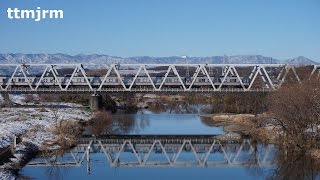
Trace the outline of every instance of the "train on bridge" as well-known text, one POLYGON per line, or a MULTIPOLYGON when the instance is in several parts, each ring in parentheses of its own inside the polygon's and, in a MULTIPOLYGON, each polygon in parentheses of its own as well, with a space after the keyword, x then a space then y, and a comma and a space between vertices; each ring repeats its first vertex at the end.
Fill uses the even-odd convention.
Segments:
POLYGON ((126 64, 122 65, 116 64, 112 64, 106 68, 98 69, 86 68, 81 64, 0 64, 0 66, 7 68, 0 74, 0 91, 21 93, 28 92, 94 92, 143 92, 203 92, 268 92, 276 90, 285 82, 293 82, 300 83, 304 80, 319 77, 320 66, 318 65, 305 69, 300 79, 295 66, 283 64, 151 64, 126 64))
MULTIPOLYGON (((63 87, 69 85, 69 87, 75 86, 79 87, 84 86, 88 87, 88 82, 94 88, 98 87, 103 83, 103 85, 107 85, 110 87, 115 87, 122 86, 122 82, 127 87, 131 85, 134 80, 134 86, 148 86, 152 85, 151 80, 155 86, 159 86, 163 84, 163 86, 178 87, 182 85, 182 83, 187 86, 193 85, 191 86, 195 88, 200 88, 204 86, 210 86, 212 82, 215 86, 219 86, 223 82, 222 87, 234 88, 241 87, 241 83, 245 86, 249 86, 251 80, 247 77, 227 76, 210 77, 210 79, 206 76, 199 76, 194 79, 193 77, 182 77, 170 76, 166 77, 164 83, 163 81, 163 77, 151 76, 150 78, 147 76, 140 76, 135 79, 133 76, 129 76, 121 77, 121 82, 119 77, 107 77, 104 82, 104 77, 93 76, 89 77, 72 77, 71 75, 67 75, 62 77, 43 77, 39 76, 33 77, 13 77, 11 81, 11 86, 28 87, 30 83, 33 87, 37 85, 41 79, 40 86, 46 87, 55 86, 59 84, 63 87), (240 78, 242 82, 238 79, 240 78)), ((0 77, 0 85, 4 87, 7 85, 11 77, 0 77)))

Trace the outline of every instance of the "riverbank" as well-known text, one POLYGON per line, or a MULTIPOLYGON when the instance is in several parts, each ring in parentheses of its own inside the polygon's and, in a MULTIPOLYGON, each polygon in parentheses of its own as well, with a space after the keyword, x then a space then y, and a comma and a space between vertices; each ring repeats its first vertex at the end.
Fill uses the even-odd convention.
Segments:
MULTIPOLYGON (((215 114, 213 115, 206 115, 202 116, 203 120, 208 124, 215 126, 220 126, 224 127, 224 132, 233 134, 234 133, 242 135, 249 135, 253 137, 261 142, 282 145, 279 141, 279 137, 283 133, 280 126, 276 126, 271 122, 275 120, 266 114, 260 114, 256 116, 249 114, 215 114)), ((320 160, 320 150, 317 148, 311 148, 309 149, 305 149, 305 154, 309 154, 312 158, 318 161, 320 160)))
POLYGON ((213 126, 220 126, 224 127, 224 131, 227 132, 240 133, 244 133, 248 131, 251 127, 252 125, 252 121, 255 116, 251 114, 216 114, 212 115, 202 115, 203 120, 213 126))
POLYGON ((269 143, 273 143, 276 137, 275 134, 279 133, 279 129, 275 126, 270 123, 273 120, 268 115, 264 114, 252 115, 254 114, 214 114, 212 115, 205 115, 201 116, 204 122, 212 126, 221 126, 223 127, 225 132, 243 134, 245 135, 249 135, 253 136, 262 141, 268 141, 269 143))
MULTIPOLYGON (((43 107, 40 106, 29 108, 24 107, 18 108, 12 108, 4 107, 0 109, 1 118, 0 119, 0 148, 6 148, 12 144, 14 136, 20 137, 21 141, 17 146, 12 158, 10 158, 8 162, 0 166, 0 177, 5 177, 5 179, 14 179, 15 175, 11 172, 15 172, 20 168, 19 164, 26 160, 30 154, 37 151, 49 142, 53 142, 57 140, 57 135, 55 131, 58 124, 63 121, 78 122, 88 121, 92 115, 90 111, 77 104, 55 102, 57 103, 43 103, 47 106, 43 107), (68 108, 47 108, 51 105, 54 107, 58 104, 68 108)), ((14 104, 24 105, 23 100, 24 96, 15 96, 12 98, 14 104)), ((55 145, 55 148, 60 148, 55 145)))

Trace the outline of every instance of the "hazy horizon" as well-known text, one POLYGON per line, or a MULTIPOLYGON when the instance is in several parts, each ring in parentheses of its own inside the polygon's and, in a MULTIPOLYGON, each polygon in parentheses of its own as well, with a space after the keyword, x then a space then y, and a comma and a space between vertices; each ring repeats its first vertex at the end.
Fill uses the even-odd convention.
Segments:
POLYGON ((61 54, 73 56, 81 56, 79 55, 88 56, 93 55, 106 56, 124 58, 131 58, 142 57, 159 58, 174 57, 183 58, 183 56, 187 56, 189 58, 197 58, 216 57, 222 57, 227 56, 225 57, 242 56, 257 56, 268 57, 272 58, 276 60, 281 60, 281 61, 298 58, 299 57, 304 57, 317 62, 320 62, 319 60, 310 58, 306 56, 302 55, 285 59, 282 59, 275 57, 267 55, 255 54, 244 54, 226 55, 228 54, 223 55, 219 55, 203 56, 195 56, 181 55, 177 55, 159 56, 149 56, 145 55, 129 56, 120 56, 109 54, 97 54, 99 53, 86 54, 80 53, 76 54, 60 53, 42 53, 44 52, 36 53, 26 53, 14 52, 10 52, 6 53, 0 52, 0 54, 23 54, 30 55, 43 54, 52 55, 61 54))

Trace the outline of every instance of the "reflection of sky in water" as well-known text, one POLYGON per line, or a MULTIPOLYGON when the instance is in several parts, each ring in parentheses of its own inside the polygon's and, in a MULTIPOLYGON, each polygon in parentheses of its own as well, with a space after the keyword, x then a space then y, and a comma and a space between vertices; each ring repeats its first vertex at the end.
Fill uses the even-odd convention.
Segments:
MULTIPOLYGON (((87 174, 86 164, 85 162, 79 167, 61 167, 55 170, 55 172, 50 175, 48 173, 48 167, 28 167, 23 168, 21 174, 37 179, 76 179, 80 180, 85 179, 114 179, 125 180, 129 179, 152 180, 179 179, 188 180, 199 179, 203 180, 220 179, 265 179, 264 175, 260 176, 254 175, 256 170, 253 170, 249 168, 239 166, 233 167, 210 167, 206 168, 192 167, 179 167, 169 168, 171 167, 164 168, 148 167, 144 168, 140 167, 125 167, 117 168, 113 167, 111 168, 102 153, 97 154, 91 154, 90 175, 87 174)), ((268 171, 266 167, 265 171, 268 171)))
POLYGON ((134 127, 127 134, 154 134, 158 135, 165 134, 172 134, 189 135, 195 134, 199 135, 212 134, 223 134, 223 128, 219 127, 212 127, 205 124, 201 122, 200 116, 192 114, 138 114, 134 115, 113 115, 113 120, 121 121, 124 119, 128 120, 128 116, 129 116, 132 121, 134 121, 134 127))
MULTIPOLYGON (((184 167, 111 167, 106 157, 103 153, 94 153, 90 155, 90 175, 87 174, 87 164, 85 160, 80 167, 56 167, 52 170, 48 167, 36 167, 26 166, 20 172, 21 176, 31 177, 35 179, 132 179, 137 179, 141 180, 148 179, 156 180, 173 179, 181 179, 188 180, 197 179, 201 180, 212 179, 265 179, 272 176, 276 167, 274 166, 264 166, 260 167, 253 165, 265 160, 267 162, 277 158, 275 155, 276 152, 273 145, 267 145, 258 144, 256 149, 252 150, 248 143, 243 146, 241 153, 237 153, 240 145, 231 144, 234 146, 224 146, 225 152, 231 161, 244 162, 248 161, 254 163, 251 165, 238 166, 206 167, 193 167, 195 166, 184 167)), ((223 133, 222 128, 208 126, 202 122, 200 116, 192 114, 170 114, 162 113, 158 114, 146 113, 147 114, 123 115, 114 115, 112 120, 124 121, 118 125, 128 125, 129 134, 174 134, 189 135, 196 134, 200 135, 207 134, 214 134, 223 133)), ((303 178, 312 166, 305 167, 306 159, 302 158, 303 163, 296 163, 304 166, 303 167, 297 166, 297 168, 293 168, 293 172, 289 169, 286 161, 277 161, 279 167, 284 166, 279 173, 284 173, 291 174, 300 169, 304 174, 303 178)), ((182 151, 180 155, 177 159, 177 163, 190 162, 197 162, 195 156, 192 152, 182 151)), ((221 151, 216 150, 208 155, 207 162, 226 162, 225 158, 221 151)), ((166 162, 167 160, 163 153, 156 153, 153 151, 146 162, 166 162)), ((128 162, 136 162, 137 160, 132 152, 122 152, 119 156, 122 163, 128 162)), ((197 157, 205 157, 205 152, 197 152, 197 157)), ((176 152, 167 154, 171 160, 176 154, 176 152)), ((139 152, 139 156, 144 157, 145 153, 139 152)), ((83 153, 79 153, 79 157, 82 157, 83 153)), ((113 153, 113 157, 117 154, 113 153)), ((68 153, 63 156, 66 157, 68 153)))

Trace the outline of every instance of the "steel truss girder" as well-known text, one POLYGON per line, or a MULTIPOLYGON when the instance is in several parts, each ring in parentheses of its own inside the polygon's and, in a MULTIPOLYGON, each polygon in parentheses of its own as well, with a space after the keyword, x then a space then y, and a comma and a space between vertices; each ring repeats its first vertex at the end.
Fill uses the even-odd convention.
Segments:
POLYGON ((318 71, 317 78, 318 80, 320 77, 320 65, 314 65, 314 67, 310 75, 309 79, 311 79, 316 72, 317 71, 318 71))
MULTIPOLYGON (((106 67, 107 71, 99 85, 98 88, 93 88, 91 83, 87 76, 82 64, 0 64, 0 67, 15 67, 13 74, 10 77, 8 82, 0 86, 0 91, 9 91, 9 88, 14 85, 12 81, 18 71, 22 73, 23 77, 29 88, 29 91, 37 92, 41 86, 42 81, 46 76, 47 73, 52 73, 52 75, 55 79, 55 85, 61 91, 66 92, 70 91, 70 86, 73 79, 79 73, 81 73, 86 83, 86 88, 91 92, 98 92, 107 91, 109 85, 106 81, 108 77, 111 77, 111 73, 114 72, 122 87, 123 91, 135 91, 133 89, 137 79, 141 73, 144 73, 150 84, 145 86, 150 86, 153 91, 158 92, 165 91, 163 87, 171 71, 178 79, 179 84, 182 89, 182 92, 190 92, 194 91, 196 78, 199 77, 200 71, 208 80, 206 87, 210 90, 219 92, 223 90, 223 86, 226 82, 227 78, 231 75, 236 77, 240 84, 240 90, 245 92, 255 90, 251 88, 257 80, 259 75, 262 79, 266 89, 275 90, 281 86, 285 81, 289 72, 292 71, 298 83, 302 83, 296 71, 294 66, 283 64, 112 64, 106 67), (150 72, 146 67, 167 67, 166 73, 161 79, 160 85, 157 87, 155 83, 151 77, 150 72), (137 70, 131 83, 126 85, 123 81, 119 68, 123 66, 130 67, 136 67, 137 70), (192 77, 190 85, 185 84, 176 67, 195 67, 196 69, 192 77), (43 67, 44 70, 41 74, 39 81, 34 85, 32 85, 27 76, 29 67, 43 67), (62 86, 58 79, 60 77, 57 70, 57 67, 64 68, 73 68, 73 72, 66 85, 62 86), (213 76, 208 73, 207 69, 218 68, 224 68, 225 72, 221 78, 222 79, 220 83, 214 82, 212 80, 213 76), (242 68, 244 67, 253 68, 249 76, 250 82, 248 86, 246 86, 241 78, 241 76, 238 72, 237 68, 242 68), (281 83, 275 84, 271 78, 266 68, 282 68, 276 79, 281 83)), ((311 78, 318 70, 318 77, 320 77, 320 72, 319 65, 315 65, 310 75, 311 78)))
POLYGON ((302 83, 296 71, 294 66, 288 65, 287 66, 286 65, 284 69, 285 71, 284 76, 282 78, 279 85, 280 86, 284 83, 287 76, 291 69, 292 73, 293 72, 296 79, 300 84, 302 83))
POLYGON ((70 86, 72 80, 78 72, 81 72, 86 83, 87 83, 88 89, 93 90, 93 89, 88 78, 87 79, 86 73, 81 64, 0 64, 0 67, 16 67, 10 78, 4 89, 1 85, 0 90, 3 91, 7 91, 10 86, 12 86, 12 81, 15 76, 16 76, 18 71, 22 73, 24 81, 27 82, 28 85, 30 89, 30 91, 37 91, 43 80, 46 76, 47 73, 52 73, 53 76, 55 80, 56 86, 58 86, 61 91, 68 91, 68 87, 70 86), (74 68, 73 72, 65 88, 64 89, 59 81, 59 79, 58 72, 56 68, 57 67, 70 68, 74 68), (43 67, 44 69, 41 74, 41 76, 37 83, 35 87, 33 86, 32 85, 28 78, 33 78, 27 76, 26 72, 28 72, 28 67, 32 67, 30 66, 37 67, 43 67))

